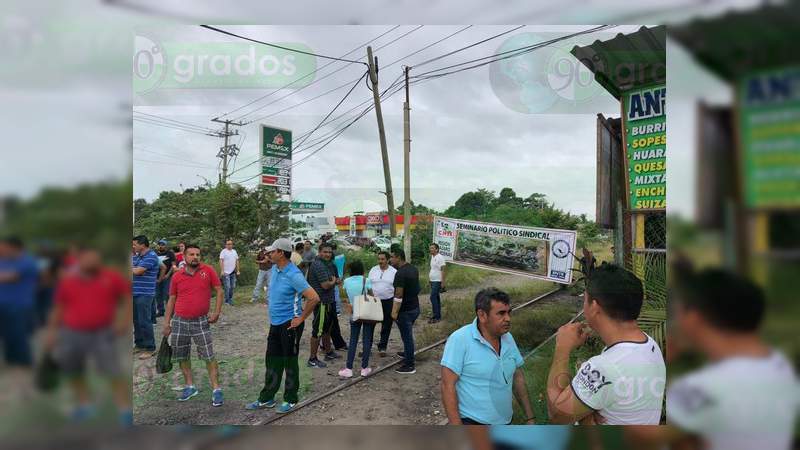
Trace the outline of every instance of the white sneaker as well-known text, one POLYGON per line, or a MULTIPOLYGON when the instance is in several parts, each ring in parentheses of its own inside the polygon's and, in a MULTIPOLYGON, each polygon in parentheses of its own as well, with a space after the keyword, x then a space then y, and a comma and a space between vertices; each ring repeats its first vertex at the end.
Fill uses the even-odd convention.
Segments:
POLYGON ((353 372, 352 370, 347 368, 342 368, 338 373, 339 376, 343 378, 352 378, 353 374, 353 372))
POLYGON ((372 372, 372 369, 369 367, 365 368, 362 368, 360 372, 361 377, 365 377, 369 376, 372 372))

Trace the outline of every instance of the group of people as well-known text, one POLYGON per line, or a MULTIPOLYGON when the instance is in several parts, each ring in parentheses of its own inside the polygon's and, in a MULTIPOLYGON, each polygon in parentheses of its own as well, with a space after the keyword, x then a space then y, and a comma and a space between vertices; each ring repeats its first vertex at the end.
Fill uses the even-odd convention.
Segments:
POLYGON ((131 425, 133 419, 131 405, 129 375, 123 370, 117 349, 118 338, 129 334, 132 309, 130 282, 117 271, 104 265, 99 251, 90 247, 74 245, 66 252, 51 260, 35 258, 25 247, 19 238, 5 237, 0 240, 0 343, 17 392, 23 399, 31 395, 33 359, 54 361, 73 392, 75 404, 70 413, 71 419, 82 420, 93 417, 97 410, 90 391, 86 369, 89 360, 93 360, 97 372, 110 382, 121 425, 131 425), (37 324, 43 327, 41 344, 42 356, 34 359, 31 339, 37 324), (52 298, 42 299, 41 294, 46 294, 52 298))
MULTIPOLYGON (((643 289, 641 281, 631 272, 612 264, 604 264, 591 272, 584 295, 583 313, 586 323, 575 322, 564 325, 558 330, 546 391, 550 423, 574 423, 641 424, 658 425, 661 419, 666 377, 665 363, 658 343, 640 329, 636 322, 643 304, 643 289), (569 367, 570 353, 586 342, 590 330, 594 331, 607 346, 601 353, 582 363, 576 374, 572 375, 569 367)), ((455 332, 448 338, 442 359, 442 399, 450 424, 502 425, 512 423, 512 395, 524 410, 526 424, 535 423, 522 368, 524 360, 510 332, 511 324, 510 300, 507 294, 493 287, 479 292, 475 299, 476 320, 455 332)))
MULTIPOLYGON (((362 261, 351 261, 346 267, 344 255, 334 255, 335 243, 322 242, 315 251, 310 241, 294 244, 282 237, 255 255, 259 270, 251 301, 259 303, 262 295, 267 306, 270 326, 267 338, 265 360, 266 369, 264 385, 257 400, 247 405, 246 409, 258 409, 278 406, 274 398, 286 376, 283 401, 276 411, 287 412, 298 403, 300 341, 307 318, 313 315, 309 354, 306 364, 310 367, 325 368, 329 362, 343 358, 337 351, 347 351, 344 367, 338 373, 343 378, 352 378, 359 338, 362 342, 360 376, 370 376, 369 362, 376 324, 350 320, 350 345, 341 335, 338 317, 341 313, 352 314, 352 302, 360 295, 368 294, 380 299, 384 315, 377 348, 381 358, 386 356, 392 326, 396 323, 403 343, 403 351, 396 353, 404 362, 395 370, 402 374, 415 374, 413 325, 420 313, 419 297, 420 285, 418 269, 407 262, 405 253, 399 248, 378 254, 378 264, 366 272, 362 261), (340 299, 339 288, 344 290, 345 296, 340 299)), ((220 254, 219 271, 201 262, 200 248, 191 244, 181 246, 182 267, 164 268, 166 264, 175 260, 171 255, 160 261, 158 252, 150 250, 146 236, 137 236, 133 238, 134 255, 132 262, 135 335, 135 349, 141 359, 149 358, 155 348, 150 311, 159 283, 169 279, 168 296, 164 310, 163 336, 169 336, 173 354, 183 372, 185 383, 178 400, 186 401, 200 393, 192 380, 190 357, 191 342, 196 344, 198 357, 206 363, 210 381, 212 406, 220 406, 223 402, 210 325, 219 320, 223 303, 230 304, 239 269, 239 257, 230 239, 220 254), (211 298, 215 293, 216 299, 212 313, 211 298)))
POLYGON ((374 295, 381 300, 384 313, 378 350, 385 357, 392 324, 397 323, 405 349, 397 355, 403 358, 403 364, 395 370, 403 374, 415 374, 413 325, 419 314, 419 277, 417 269, 406 261, 406 256, 402 249, 396 248, 391 253, 381 252, 378 256, 378 264, 366 274, 362 261, 352 261, 347 267, 349 277, 343 278, 344 260, 337 266, 334 256, 334 244, 327 242, 320 244, 316 255, 312 255, 309 242, 293 246, 288 239, 279 239, 266 249, 273 264, 269 284, 269 317, 270 321, 265 360, 266 369, 264 386, 256 400, 245 407, 251 410, 277 407, 277 412, 285 413, 293 409, 299 400, 299 362, 300 342, 306 319, 313 315, 308 367, 327 367, 318 357, 318 349, 322 349, 325 360, 331 361, 342 357, 334 350, 347 350, 345 367, 338 372, 343 379, 352 377, 359 337, 363 337, 360 376, 369 376, 372 370, 369 366, 375 324, 350 320, 350 342, 347 346, 338 330, 336 293, 341 285, 347 296, 340 301, 346 314, 352 314, 352 303, 359 295, 374 295), (275 397, 281 386, 284 374, 286 378, 282 403, 278 406, 275 397), (336 344, 338 334, 342 346, 336 344))

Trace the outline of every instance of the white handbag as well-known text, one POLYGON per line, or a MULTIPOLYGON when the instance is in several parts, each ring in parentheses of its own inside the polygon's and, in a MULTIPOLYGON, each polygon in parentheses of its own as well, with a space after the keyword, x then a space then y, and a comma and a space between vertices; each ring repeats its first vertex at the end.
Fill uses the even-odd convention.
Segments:
POLYGON ((362 294, 356 297, 353 301, 352 309, 353 309, 352 319, 354 322, 369 323, 375 323, 382 322, 384 318, 382 306, 380 300, 373 296, 368 295, 366 291, 366 276, 363 276, 362 294))

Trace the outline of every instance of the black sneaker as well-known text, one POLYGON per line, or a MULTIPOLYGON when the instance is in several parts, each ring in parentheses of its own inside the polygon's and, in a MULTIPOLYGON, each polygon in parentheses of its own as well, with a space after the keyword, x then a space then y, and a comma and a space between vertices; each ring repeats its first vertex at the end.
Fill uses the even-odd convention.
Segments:
POLYGON ((326 353, 324 357, 325 361, 329 361, 341 358, 341 355, 338 354, 332 351, 330 353, 326 353))
POLYGON ((428 320, 428 324, 435 324, 439 322, 440 320, 438 319, 432 318, 428 320))
POLYGON ((398 352, 397 351, 396 356, 401 358, 405 358, 405 356, 404 352, 398 352))
POLYGON ((316 359, 309 359, 307 362, 307 366, 310 367, 324 368, 327 367, 327 364, 315 358, 316 359))
POLYGON ((400 367, 395 369, 396 374, 397 373, 404 374, 412 374, 416 373, 415 367, 413 366, 408 366, 404 365, 400 367))

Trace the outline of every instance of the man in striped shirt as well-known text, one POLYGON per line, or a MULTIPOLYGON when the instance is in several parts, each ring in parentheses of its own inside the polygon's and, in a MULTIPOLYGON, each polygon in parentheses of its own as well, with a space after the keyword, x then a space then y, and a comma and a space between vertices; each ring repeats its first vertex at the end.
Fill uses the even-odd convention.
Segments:
POLYGON ((155 351, 155 343, 152 319, 152 310, 155 294, 156 284, 161 264, 155 252, 150 248, 148 238, 142 234, 133 238, 132 243, 133 252, 132 261, 132 272, 133 302, 134 314, 133 319, 134 325, 135 353, 140 352, 139 359, 149 359, 155 351))

